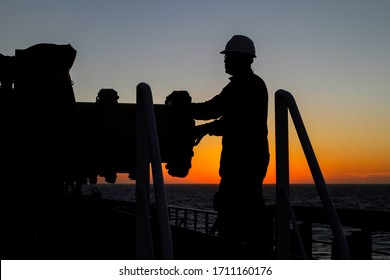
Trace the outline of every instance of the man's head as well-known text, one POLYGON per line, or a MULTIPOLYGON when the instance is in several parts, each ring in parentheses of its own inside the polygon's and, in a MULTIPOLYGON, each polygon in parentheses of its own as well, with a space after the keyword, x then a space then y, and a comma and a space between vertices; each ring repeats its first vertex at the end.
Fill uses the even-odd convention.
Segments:
POLYGON ((249 73, 247 72, 251 69, 251 65, 253 62, 253 57, 245 54, 237 53, 230 53, 225 55, 224 61, 225 65, 225 71, 226 73, 234 76, 235 75, 243 73, 249 73))
POLYGON ((251 69, 251 65, 256 55, 255 47, 253 41, 249 38, 243 35, 234 35, 226 44, 225 50, 221 51, 220 53, 225 55, 225 72, 231 75, 233 75, 245 72, 249 69, 251 69))

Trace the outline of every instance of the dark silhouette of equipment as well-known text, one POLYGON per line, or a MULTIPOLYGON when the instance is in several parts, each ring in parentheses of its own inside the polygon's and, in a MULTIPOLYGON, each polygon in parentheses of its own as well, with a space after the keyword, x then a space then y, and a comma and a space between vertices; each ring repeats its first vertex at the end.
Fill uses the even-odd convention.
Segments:
MULTIPOLYGON (((9 167, 9 176, 20 179, 20 175, 28 181, 38 177, 40 182, 47 181, 60 187, 73 184, 96 183, 98 176, 104 177, 107 182, 112 183, 116 182, 116 173, 128 173, 130 179, 136 179, 136 143, 135 139, 136 127, 136 104, 120 104, 118 93, 113 89, 100 89, 95 102, 76 102, 70 70, 76 57, 76 52, 71 45, 38 44, 23 50, 15 50, 15 56, 0 55, 0 91, 3 102, 3 134, 7 140, 4 146, 13 155, 6 159, 12 163, 9 167)), ((184 177, 188 175, 193 155, 193 137, 192 132, 195 125, 187 109, 192 100, 188 93, 174 92, 167 97, 166 104, 154 104, 162 159, 171 176, 184 177)))
POLYGON ((193 131, 195 127, 195 122, 192 118, 191 111, 191 97, 187 91, 175 91, 166 97, 165 104, 168 105, 168 113, 169 129, 168 134, 170 138, 168 142, 167 159, 166 167, 169 175, 179 177, 186 177, 191 167, 191 160, 194 154, 193 151, 194 142, 193 135, 193 131))
MULTIPOLYGON (((2 182, 2 192, 1 199, 3 224, 5 229, 0 251, 9 259, 50 258, 54 256, 64 257, 63 252, 71 253, 76 250, 81 255, 92 257, 99 255, 118 257, 117 246, 129 248, 122 250, 124 258, 128 258, 127 252, 134 252, 134 239, 129 238, 135 229, 123 228, 118 229, 117 215, 102 214, 100 206, 91 210, 81 194, 81 186, 86 183, 95 184, 99 175, 110 183, 116 182, 117 173, 128 173, 130 179, 137 179, 136 160, 136 124, 137 104, 118 103, 119 95, 114 89, 106 88, 99 91, 95 102, 77 102, 75 96, 70 72, 77 54, 71 45, 43 44, 15 51, 15 55, 11 56, 0 55, 0 118, 2 162, 1 174, 2 182), (116 246, 99 247, 99 236, 118 241, 116 246), (79 236, 90 236, 92 246, 84 243, 79 236), (75 191, 69 195, 63 194, 71 188, 75 191)), ((173 98, 169 104, 160 104, 154 105, 161 159, 171 176, 185 177, 189 171, 193 154, 192 145, 194 123, 186 110, 188 99, 184 102, 173 98)), ((95 192, 94 198, 99 197, 95 192)))

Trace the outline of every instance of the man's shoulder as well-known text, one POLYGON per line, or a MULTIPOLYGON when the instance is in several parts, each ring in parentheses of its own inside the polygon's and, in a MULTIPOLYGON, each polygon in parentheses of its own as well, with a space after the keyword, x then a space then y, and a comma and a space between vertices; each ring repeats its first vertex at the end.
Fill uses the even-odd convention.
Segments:
POLYGON ((251 74, 252 79, 256 81, 257 82, 265 84, 264 80, 258 75, 254 73, 253 74, 252 76, 251 74))
POLYGON ((258 87, 256 88, 260 88, 264 90, 268 90, 267 89, 266 85, 263 79, 259 76, 255 74, 253 74, 251 79, 252 83, 252 85, 258 87))

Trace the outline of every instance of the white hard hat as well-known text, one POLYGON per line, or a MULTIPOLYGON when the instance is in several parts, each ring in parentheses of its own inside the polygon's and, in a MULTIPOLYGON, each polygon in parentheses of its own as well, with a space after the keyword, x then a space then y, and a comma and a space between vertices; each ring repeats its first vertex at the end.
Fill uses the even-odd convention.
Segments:
POLYGON ((223 54, 232 53, 232 52, 237 53, 243 53, 251 55, 256 58, 256 53, 254 44, 252 40, 246 36, 242 35, 234 35, 227 43, 225 49, 219 53, 223 54))

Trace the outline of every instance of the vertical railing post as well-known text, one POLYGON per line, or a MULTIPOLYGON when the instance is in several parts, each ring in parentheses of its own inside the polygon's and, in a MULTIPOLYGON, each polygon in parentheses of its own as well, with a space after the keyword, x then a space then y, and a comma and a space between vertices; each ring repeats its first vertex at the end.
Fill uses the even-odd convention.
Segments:
MULTIPOLYGON (((161 157, 154 109, 152 95, 150 87, 145 83, 140 83, 137 87, 137 105, 139 100, 141 101, 140 118, 140 120, 136 122, 141 126, 139 130, 143 131, 143 136, 148 136, 142 140, 147 143, 147 148, 141 150, 150 157, 146 159, 148 160, 146 165, 142 155, 140 155, 143 166, 141 168, 142 170, 148 168, 151 161, 153 177, 153 182, 156 201, 159 233, 161 248, 161 255, 163 259, 173 259, 173 250, 171 233, 165 193, 161 162, 161 157), (141 128, 143 126, 147 128, 141 128)), ((138 168, 137 170, 137 182, 138 180, 138 168)), ((136 144, 145 145, 145 144, 140 143, 136 144)), ((137 156, 138 154, 138 146, 137 148, 137 156)), ((141 171, 143 175, 145 173, 141 171)), ((147 180, 149 181, 149 175, 147 180)), ((142 139, 138 140, 141 142, 142 139)))
MULTIPOLYGON (((342 259, 350 259, 350 255, 347 241, 344 234, 335 208, 330 195, 310 141, 294 98, 290 93, 284 90, 278 90, 275 94, 275 113, 276 135, 276 169, 277 192, 282 189, 286 190, 284 185, 288 185, 288 141, 287 110, 289 110, 297 133, 307 161, 319 195, 329 221, 334 237, 336 256, 342 259)), ((279 212, 285 206, 279 206, 277 208, 279 212)), ((283 198, 281 195, 276 196, 283 198)), ((288 195, 285 196, 288 200, 288 195)), ((281 216, 285 215, 280 213, 281 216)), ((278 203, 282 200, 277 201, 278 203)))
POLYGON ((285 99, 288 100, 290 113, 302 147, 318 192, 322 203, 326 210, 325 212, 329 221, 334 238, 334 242, 338 245, 335 247, 337 251, 336 255, 342 259, 350 259, 349 248, 344 234, 339 219, 324 178, 306 130, 301 116, 293 96, 287 92, 285 94, 285 99))
POLYGON ((149 161, 150 157, 146 125, 144 100, 141 92, 137 90, 136 122, 136 199, 136 259, 154 259, 154 252, 150 221, 149 207, 150 199, 150 176, 149 161))
POLYGON ((194 213, 194 230, 197 231, 198 216, 198 212, 196 210, 194 213))
POLYGON ((312 259, 312 242, 313 244, 312 235, 312 223, 309 219, 309 221, 305 221, 305 219, 302 224, 299 225, 300 234, 301 234, 304 247, 306 251, 306 254, 308 259, 312 259))
POLYGON ((184 222, 184 228, 187 228, 187 210, 184 210, 184 218, 183 216, 184 222))
POLYGON ((209 231, 209 215, 206 211, 205 216, 205 233, 208 233, 209 231))
POLYGON ((290 227, 289 210, 284 196, 289 193, 289 158, 288 135, 288 110, 286 102, 279 96, 275 94, 275 130, 276 152, 276 202, 277 206, 276 211, 276 241, 277 259, 290 259, 290 227))

